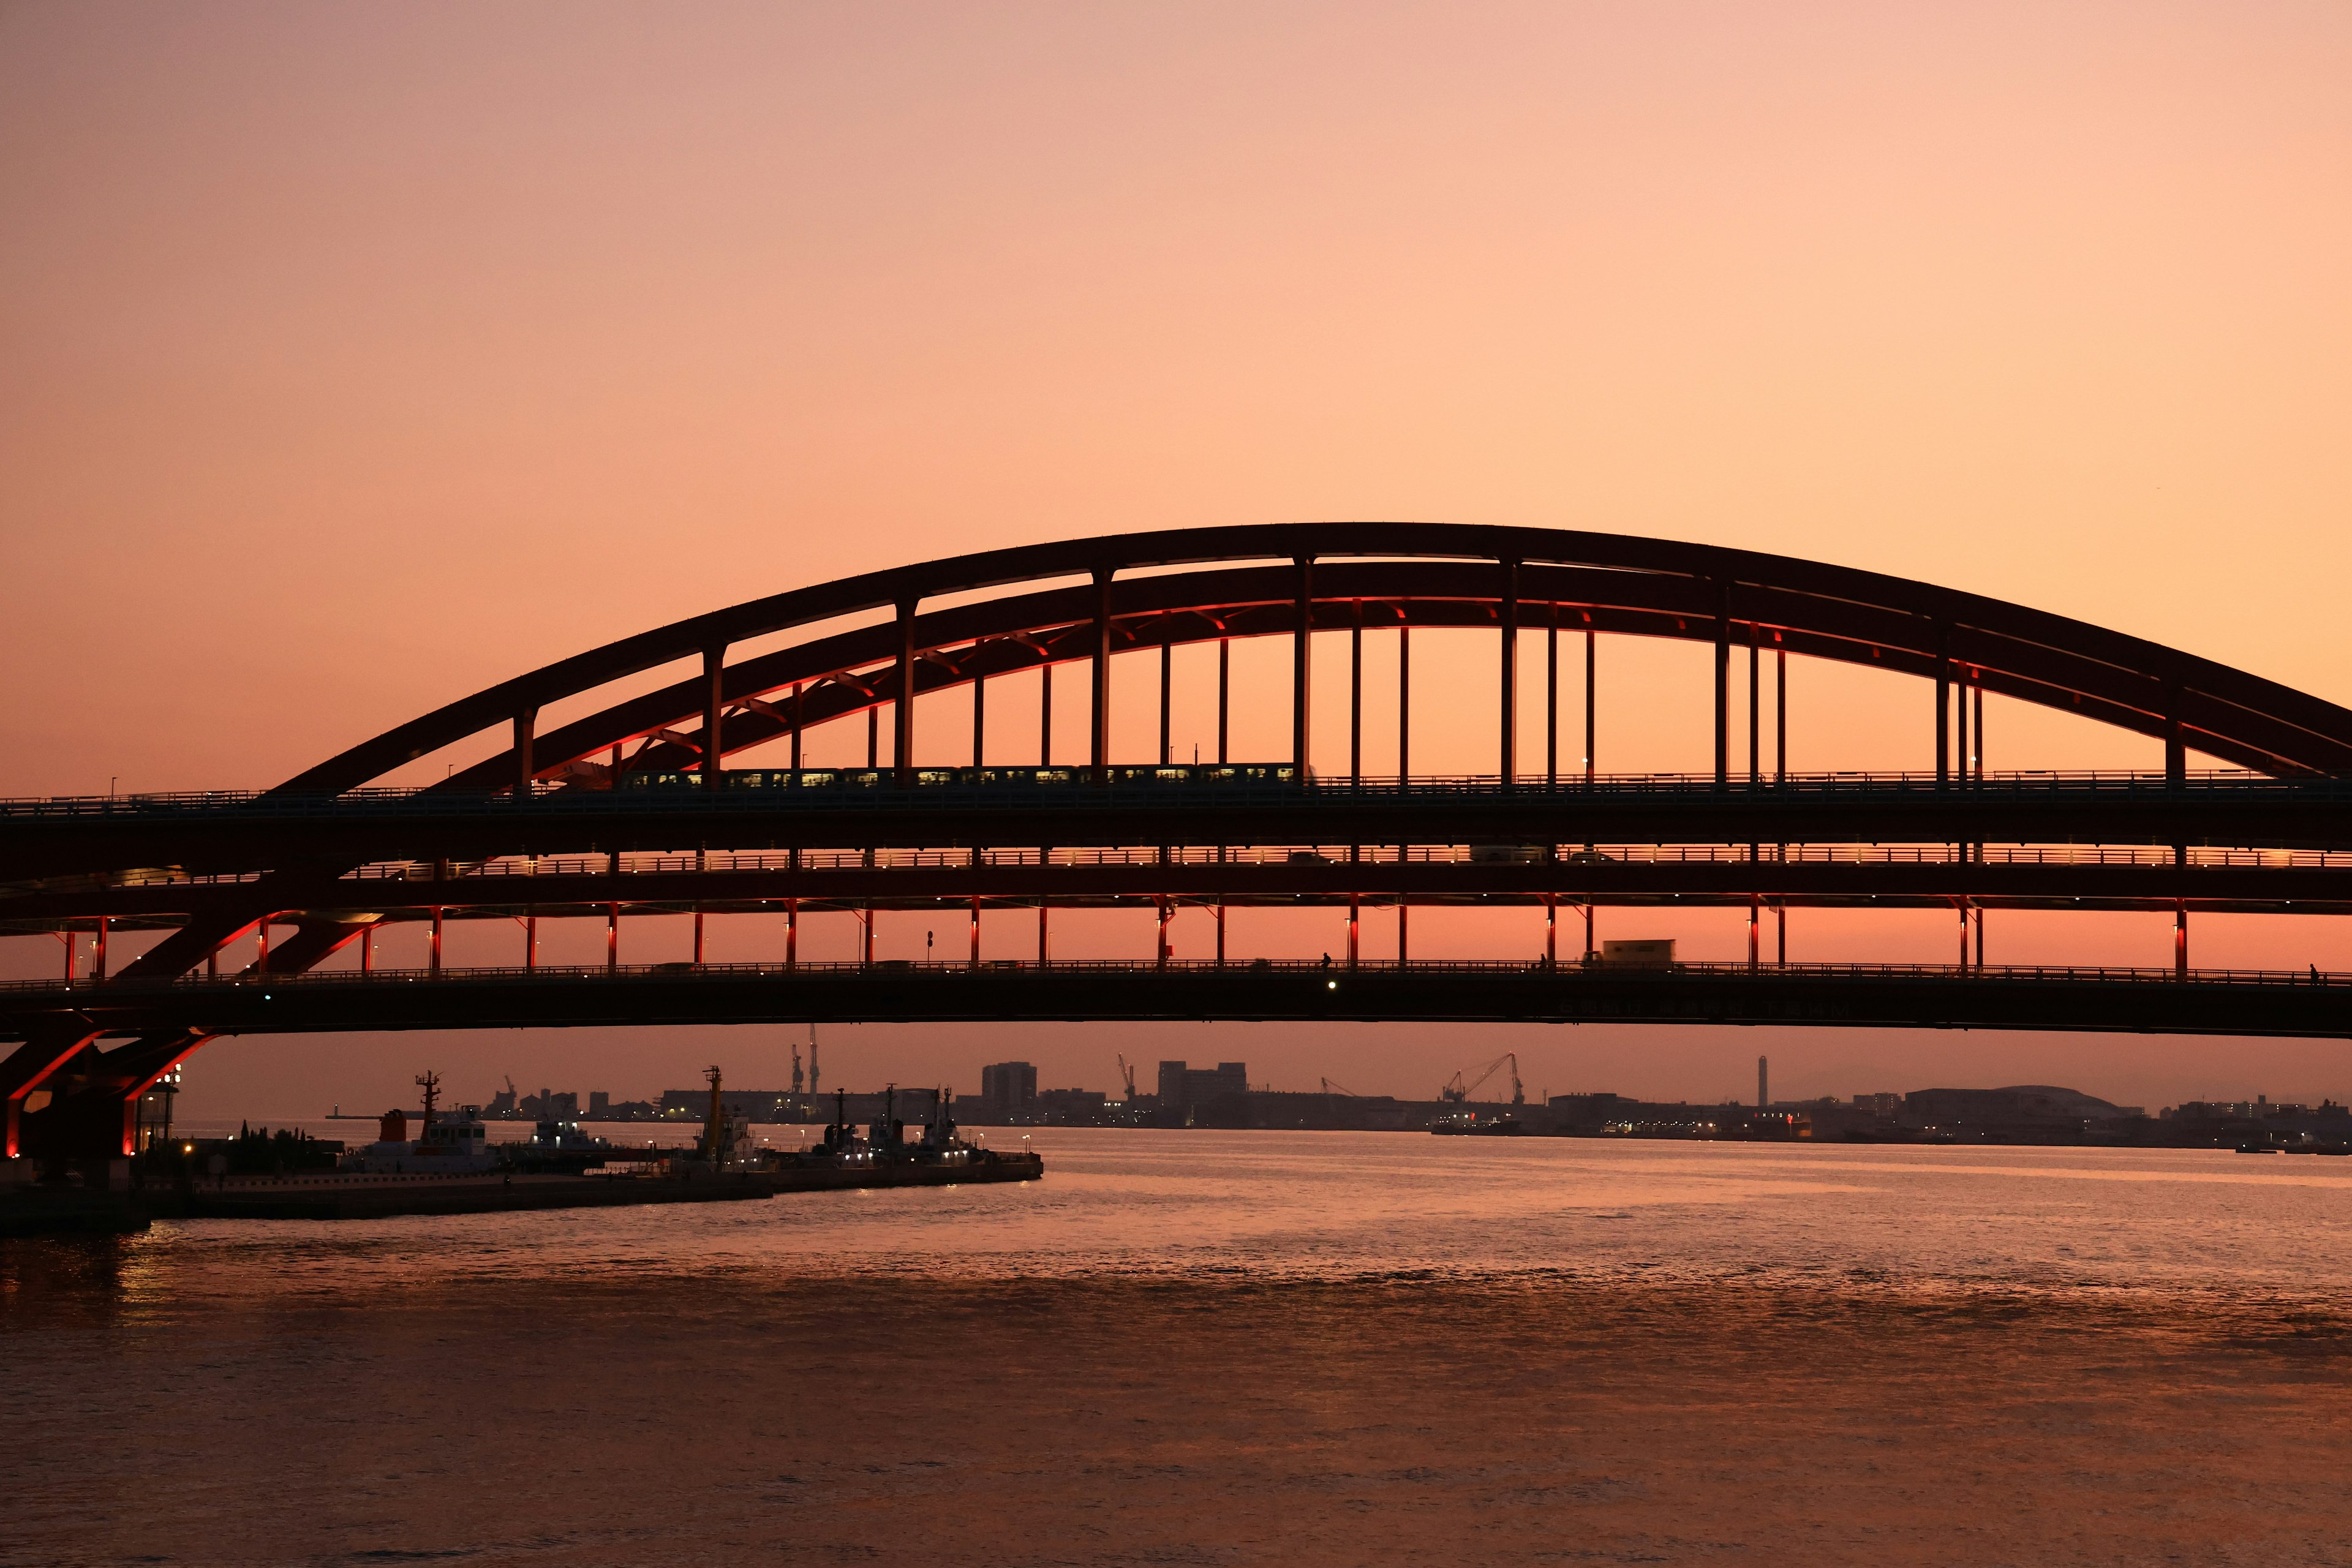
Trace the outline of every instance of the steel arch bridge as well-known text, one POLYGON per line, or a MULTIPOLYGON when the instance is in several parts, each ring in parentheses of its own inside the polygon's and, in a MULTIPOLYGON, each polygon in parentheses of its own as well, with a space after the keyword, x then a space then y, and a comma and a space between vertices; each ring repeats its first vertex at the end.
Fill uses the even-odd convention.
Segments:
POLYGON ((267 792, 0 803, 0 931, 81 933, 95 943, 92 969, 0 989, 8 1152, 111 1150, 145 1088, 218 1033, 812 1018, 1481 1017, 2352 1035, 2352 977, 2189 969, 2187 922, 2192 910, 2352 912, 2352 710, 2189 653, 2009 603, 1817 562, 1638 537, 1551 530, 1365 522, 1187 529, 990 551, 791 590, 625 638, 492 686, 354 746, 267 792), (1911 674, 1933 689, 1933 774, 1790 774, 1777 714, 1769 761, 1758 671, 1791 655, 1911 674), (1697 776, 1603 775, 1592 763, 1593 647, 1601 635, 1685 639, 1712 649, 1714 769, 1697 776), (1412 770, 1411 632, 1442 626, 1497 634, 1494 773, 1439 779, 1412 770), (1982 960, 1987 908, 2159 909, 2176 916, 2175 963, 2151 971, 1989 968, 1982 960), (1946 967, 1790 966, 1762 954, 1762 914, 1836 905, 1947 909, 1958 914, 1958 962, 1946 967), (2162 740, 2165 768, 2147 774, 1989 773, 1979 756, 1986 690, 2162 740), (1595 905, 1744 906, 1748 963, 1635 972, 1591 962, 1595 905), (1543 906, 1548 949, 1540 963, 1431 964, 1405 957, 1411 908, 1477 901, 1543 906), (1230 641, 1284 637, 1291 652, 1289 754, 1244 763, 1226 757, 1230 641), (1224 952, 1223 910, 1249 904, 1347 908, 1345 963, 1282 966, 1224 952), (1133 966, 1050 963, 1048 910, 1156 908, 1159 951, 1133 966), (1173 648, 1218 644, 1217 761, 1179 765, 1169 754, 1173 648), (953 906, 971 911, 969 957, 933 967, 874 963, 872 912, 953 906), (987 743, 988 682, 1033 668, 1045 673, 1045 754, 1013 766, 987 743), (1313 631, 1350 636, 1349 757, 1310 755, 1313 631), (1397 772, 1374 778, 1362 766, 1365 636, 1398 638, 1397 772), (1158 756, 1111 755, 1112 658, 1159 654, 1158 756), (772 965, 703 965, 705 916, 782 910, 786 947, 772 965), (525 961, 510 972, 443 968, 446 920, 521 918, 525 961), (625 914, 693 912, 695 963, 647 970, 618 962, 625 914), (917 697, 972 689, 969 763, 918 765, 917 697), (864 919, 863 961, 846 967, 798 962, 802 912, 850 910, 864 919), (607 963, 561 971, 536 962, 539 919, 602 917, 607 963), (1088 696, 1082 762, 1053 763, 1052 675, 1082 665, 1088 696), (1559 639, 1583 640, 1586 737, 1571 768, 1560 768, 1559 639), (817 724, 866 716, 866 768, 803 768, 802 737, 817 724), (1035 909, 1036 961, 981 963, 982 910, 1035 909), (542 729, 541 714, 684 659, 698 674, 542 729), (432 963, 420 973, 377 968, 373 933, 405 921, 430 921, 432 963), (1167 923, 1180 905, 1216 911, 1216 962, 1174 962, 1167 923), (388 789, 378 782, 419 758, 472 740, 485 752, 429 789, 388 789), (1545 641, 1544 735, 1520 735, 1521 647, 1545 641), (1399 959, 1360 963, 1355 936, 1364 906, 1395 910, 1399 959), (160 931, 160 942, 110 973, 110 934, 160 931), (1586 917, 1585 950, 1561 961, 1555 930, 1561 907, 1586 917), (781 744, 789 766, 730 770, 730 756, 781 744), (1748 661, 1744 748, 1731 677, 1748 661), (2192 749, 2236 771, 2190 773, 2192 749), (357 970, 318 965, 356 943, 357 970))

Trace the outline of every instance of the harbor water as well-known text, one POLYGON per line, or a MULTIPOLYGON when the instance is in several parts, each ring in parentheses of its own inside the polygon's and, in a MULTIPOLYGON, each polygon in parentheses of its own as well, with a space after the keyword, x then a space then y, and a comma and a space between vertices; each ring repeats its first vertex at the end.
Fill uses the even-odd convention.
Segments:
POLYGON ((2336 1562, 2352 1548, 2352 1161, 2231 1152, 1438 1139, 1412 1135, 1036 1130, 1041 1184, 803 1195, 761 1203, 345 1223, 189 1221, 130 1237, 0 1243, 14 1503, 0 1563, 759 1562, 815 1557, 1008 1563, 1541 1562, 2336 1562))

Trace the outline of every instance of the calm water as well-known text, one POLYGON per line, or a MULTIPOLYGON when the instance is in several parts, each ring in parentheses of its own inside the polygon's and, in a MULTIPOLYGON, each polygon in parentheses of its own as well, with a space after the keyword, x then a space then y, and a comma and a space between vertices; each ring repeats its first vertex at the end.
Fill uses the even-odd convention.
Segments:
POLYGON ((483 1562, 843 1555, 904 1561, 967 1547, 992 1562, 1412 1562, 1442 1552, 1475 1560, 1781 1561, 1792 1543, 1835 1561, 2351 1561, 2352 1162, 2195 1152, 1857 1148, 1043 1130, 1046 1181, 1018 1186, 811 1195, 768 1203, 353 1224, 197 1221, 114 1243, 16 1244, 0 1256, 12 1379, 0 1402, 12 1433, 45 1435, 19 1470, 17 1521, 0 1561, 368 1561, 415 1553, 483 1562))
MULTIPOLYGON (((505 1277, 627 1274, 688 1278, 725 1270, 961 1279, 1559 1279, 2039 1296, 2126 1292, 2229 1309, 2352 1308, 2352 1161, 2195 1152, 1785 1146, 1535 1139, 1475 1141, 1383 1134, 1039 1130, 1030 1136, 1049 1163, 1045 1183, 940 1192, 836 1194, 767 1204, 317 1226, 208 1221, 164 1227, 126 1247, 125 1302, 168 1311, 192 1290, 244 1299, 335 1281, 468 1279, 492 1265, 505 1277)), ((643 1128, 592 1130, 643 1142, 643 1128)), ((1023 1135, 990 1129, 1001 1146, 1023 1135)))

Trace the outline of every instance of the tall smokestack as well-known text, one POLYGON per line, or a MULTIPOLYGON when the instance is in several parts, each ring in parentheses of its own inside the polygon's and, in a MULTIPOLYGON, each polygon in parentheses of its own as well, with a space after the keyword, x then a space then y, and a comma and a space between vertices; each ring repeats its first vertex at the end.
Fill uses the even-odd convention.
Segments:
POLYGON ((1758 1107, 1760 1111, 1769 1108, 1769 1057, 1759 1055, 1758 1065, 1758 1107))

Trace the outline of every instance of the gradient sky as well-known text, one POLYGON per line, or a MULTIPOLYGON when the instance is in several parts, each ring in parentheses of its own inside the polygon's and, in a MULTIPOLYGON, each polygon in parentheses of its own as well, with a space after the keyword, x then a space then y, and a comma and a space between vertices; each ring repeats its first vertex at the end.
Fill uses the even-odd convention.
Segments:
MULTIPOLYGON (((32 794, 261 785, 453 696, 610 637, 777 588, 957 551, 1125 529, 1350 516, 1584 527, 1744 545, 1920 577, 2118 626, 2352 704, 2341 603, 2351 571, 2352 11, 2341 5, 0 5, 0 526, 11 612, 0 624, 0 791, 32 794)), ((1790 1094, 2041 1079, 2152 1104, 2201 1093, 2352 1094, 2342 1047, 1736 1031, 1133 1030, 1134 1055, 1247 1056, 1255 1079, 1413 1093, 1516 1041, 1538 1086, 1711 1096, 1744 1092, 1763 1048, 1790 1094)), ((781 1079, 776 1030, 220 1045, 195 1061, 191 1104, 274 1114, 386 1097, 430 1054, 466 1097, 517 1078, 646 1093, 717 1057, 737 1079, 781 1079)), ((1603 767, 1689 767, 1705 761, 1705 661, 1696 649, 1604 644, 1603 767)), ((1109 1083, 1103 1030, 838 1030, 837 1073, 973 1083, 979 1060, 1026 1054, 1052 1082, 1109 1083)), ((1801 667, 1792 683, 1796 766, 1919 766, 1933 734, 1915 684, 1801 667)), ((2153 743, 1995 703, 1994 765, 2147 765, 2153 743)), ((2200 962, 2352 963, 2352 933, 2318 921, 2211 921, 2198 934, 2200 962)), ((2161 916, 2063 926, 2015 918, 1992 954, 2166 961, 2161 916)), ((1942 957, 1944 919, 1805 916, 1795 956, 1942 957)), ((1461 720, 1415 741, 1424 767, 1480 766, 1492 672, 1463 648, 1461 720)), ((1533 951, 1535 927, 1416 927, 1417 947, 1533 951)), ((1734 913, 1665 928, 1702 952, 1738 940, 1734 913)), ((1148 915, 1065 940, 1148 952, 1148 915)), ((48 972, 55 942, 0 942, 7 973, 48 972)), ((1328 931, 1266 925, 1265 951, 1316 952, 1328 931)), ((515 939, 473 931, 486 962, 515 939)))

